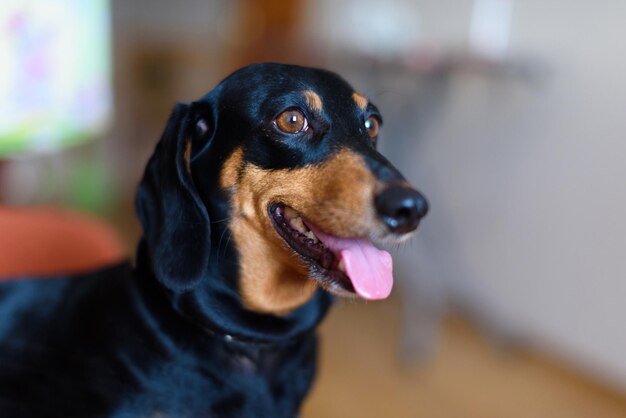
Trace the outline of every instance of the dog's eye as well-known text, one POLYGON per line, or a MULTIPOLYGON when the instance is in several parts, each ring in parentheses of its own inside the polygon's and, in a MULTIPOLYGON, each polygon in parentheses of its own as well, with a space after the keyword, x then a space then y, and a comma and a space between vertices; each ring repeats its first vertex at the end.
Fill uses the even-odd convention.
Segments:
POLYGON ((380 124, 379 120, 375 117, 371 116, 366 119, 366 120, 364 125, 368 133, 368 134, 371 138, 375 138, 378 136, 380 129, 380 124))
POLYGON ((286 133, 293 134, 306 131, 308 128, 308 123, 306 118, 299 110, 295 109, 290 109, 283 112, 276 118, 275 123, 279 130, 286 133))

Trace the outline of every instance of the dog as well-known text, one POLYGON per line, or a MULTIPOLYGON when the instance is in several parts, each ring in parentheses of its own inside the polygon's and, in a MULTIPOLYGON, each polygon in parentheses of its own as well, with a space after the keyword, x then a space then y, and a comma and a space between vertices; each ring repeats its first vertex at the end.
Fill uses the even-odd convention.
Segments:
POLYGON ((136 208, 143 230, 134 267, 126 262, 76 277, 11 280, 0 284, 0 416, 8 418, 169 417, 295 417, 314 377, 316 354, 315 328, 325 315, 335 295, 371 299, 387 298, 392 286, 391 256, 372 244, 397 243, 409 237, 427 212, 428 203, 375 148, 383 119, 374 104, 331 71, 264 62, 238 70, 196 102, 176 105, 144 173, 136 197, 136 208))

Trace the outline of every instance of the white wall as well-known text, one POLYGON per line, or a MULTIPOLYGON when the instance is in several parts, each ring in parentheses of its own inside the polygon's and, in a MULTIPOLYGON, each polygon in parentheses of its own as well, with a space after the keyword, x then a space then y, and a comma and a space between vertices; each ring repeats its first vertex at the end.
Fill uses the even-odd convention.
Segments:
MULTIPOLYGON (((408 88, 396 79, 386 80, 386 86, 357 85, 372 94, 387 117, 383 142, 392 158, 430 199, 432 210, 413 243, 400 251, 397 262, 399 278, 405 285, 419 283, 417 295, 433 286, 451 298, 530 338, 532 342, 626 390, 626 108, 626 56, 623 44, 626 36, 626 2, 619 0, 514 0, 508 58, 540 64, 539 79, 528 83, 516 77, 496 79, 473 73, 454 73, 440 89, 440 101, 417 105, 427 88, 408 88)), ((343 2, 339 12, 331 0, 312 2, 310 35, 335 50, 401 58, 424 47, 450 51, 467 49, 474 1, 389 0, 382 9, 379 2, 343 2), (394 20, 389 33, 384 34, 385 19, 394 20)))
POLYGON ((528 0, 516 2, 511 37, 510 57, 528 56, 543 62, 549 70, 543 82, 525 88, 516 82, 491 82, 476 76, 454 76, 442 120, 421 142, 413 164, 404 160, 414 179, 431 198, 433 209, 416 244, 422 250, 422 266, 414 266, 417 274, 435 274, 435 280, 443 280, 455 299, 465 301, 530 337, 538 345, 626 389, 626 177, 626 56, 621 41, 626 33, 626 3, 615 0, 577 2, 528 0))
POLYGON ((505 131, 512 153, 503 156, 510 164, 505 172, 508 187, 502 195, 496 187, 491 190, 501 195, 497 221, 500 225, 488 239, 478 241, 477 256, 483 268, 477 279, 496 290, 505 308, 513 312, 530 333, 580 359, 618 381, 626 388, 626 256, 626 165, 623 160, 626 154, 626 57, 622 40, 626 34, 626 3, 618 0, 588 1, 581 2, 525 0, 517 2, 511 42, 513 53, 526 52, 546 58, 553 71, 548 84, 536 92, 509 134, 505 131))

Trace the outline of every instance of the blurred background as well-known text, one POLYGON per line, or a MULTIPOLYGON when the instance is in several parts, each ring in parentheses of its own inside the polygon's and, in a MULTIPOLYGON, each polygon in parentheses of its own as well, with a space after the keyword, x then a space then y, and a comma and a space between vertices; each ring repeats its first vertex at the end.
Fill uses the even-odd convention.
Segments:
MULTIPOLYGON (((303 417, 626 417, 626 186, 626 140, 626 59, 621 42, 626 33, 626 3, 620 0, 386 0, 316 0, 184 0, 57 0, 8 1, 0 4, 0 202, 0 225, 10 228, 5 216, 14 207, 60 208, 113 225, 115 238, 130 258, 140 232, 132 207, 135 188, 174 102, 198 99, 238 66, 260 61, 279 61, 327 68, 338 72, 379 106, 386 121, 380 142, 383 151, 430 200, 431 210, 415 239, 395 251, 395 291, 389 300, 375 303, 339 302, 322 327, 322 354, 318 380, 304 408, 303 417)), ((39 258, 55 258, 48 245, 37 248, 39 258)))

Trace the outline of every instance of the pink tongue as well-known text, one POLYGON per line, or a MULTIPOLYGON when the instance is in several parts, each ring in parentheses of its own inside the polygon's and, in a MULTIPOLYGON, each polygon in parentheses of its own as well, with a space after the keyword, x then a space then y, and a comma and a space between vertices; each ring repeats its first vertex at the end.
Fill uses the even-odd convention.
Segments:
POLYGON ((344 264, 346 273, 357 293, 366 300, 385 299, 390 293, 393 285, 392 266, 392 256, 386 251, 377 249, 367 239, 347 239, 328 235, 307 224, 314 233, 344 264))

